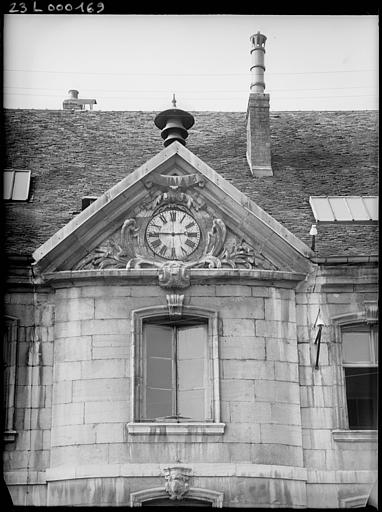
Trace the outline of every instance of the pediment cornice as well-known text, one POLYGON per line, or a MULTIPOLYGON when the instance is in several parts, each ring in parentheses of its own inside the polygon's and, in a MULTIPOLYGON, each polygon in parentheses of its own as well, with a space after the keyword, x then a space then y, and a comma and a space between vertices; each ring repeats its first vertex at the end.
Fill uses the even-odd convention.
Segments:
POLYGON ((171 266, 171 258, 167 254, 167 259, 161 258, 145 245, 145 231, 153 214, 170 208, 176 208, 192 214, 201 228, 197 249, 177 266, 189 268, 237 268, 308 273, 312 265, 309 260, 314 254, 304 243, 190 151, 179 143, 174 142, 102 195, 34 252, 35 266, 39 273, 74 270, 116 268, 158 268, 171 266), (95 263, 99 255, 99 266, 95 263))

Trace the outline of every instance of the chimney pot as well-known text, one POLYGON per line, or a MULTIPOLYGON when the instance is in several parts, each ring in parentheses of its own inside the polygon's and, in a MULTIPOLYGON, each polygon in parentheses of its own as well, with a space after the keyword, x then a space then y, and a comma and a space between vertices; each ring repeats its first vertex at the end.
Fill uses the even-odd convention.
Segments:
POLYGON ((79 91, 77 90, 69 90, 68 93, 70 98, 73 99, 78 99, 79 91))

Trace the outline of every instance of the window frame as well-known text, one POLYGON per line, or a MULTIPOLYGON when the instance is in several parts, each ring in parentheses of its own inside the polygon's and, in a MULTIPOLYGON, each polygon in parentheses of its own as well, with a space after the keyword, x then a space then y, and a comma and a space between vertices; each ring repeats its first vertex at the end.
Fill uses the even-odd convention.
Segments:
POLYGON ((16 317, 5 315, 3 318, 3 351, 2 355, 3 361, 3 405, 4 409, 3 434, 3 438, 5 442, 14 442, 17 435, 15 428, 16 389, 17 381, 17 363, 18 341, 18 326, 19 322, 16 317))
MULTIPOLYGON (((364 311, 354 312, 336 316, 331 318, 334 328, 334 338, 338 348, 337 355, 337 362, 339 370, 338 394, 339 416, 339 428, 334 430, 332 434, 337 434, 338 440, 342 440, 341 435, 351 433, 354 441, 359 436, 361 441, 367 433, 377 432, 378 428, 374 429, 351 429, 349 425, 346 385, 345 368, 350 367, 364 368, 371 367, 379 367, 378 363, 369 363, 369 366, 364 363, 344 363, 343 350, 343 330, 353 326, 368 326, 370 330, 374 328, 378 330, 378 305, 376 301, 368 301, 365 305, 364 311)), ((372 339, 369 343, 373 344, 372 339)))
POLYGON ((27 169, 4 169, 3 174, 3 201, 6 202, 23 203, 30 201, 31 193, 31 183, 32 181, 31 170, 27 169), (20 190, 16 188, 16 183, 17 179, 22 177, 23 181, 24 181, 22 189, 23 193, 20 193, 20 190), (10 177, 9 182, 9 194, 5 195, 7 188, 5 185, 5 178, 6 174, 10 177))
POLYGON ((218 313, 214 310, 184 305, 182 309, 182 315, 175 318, 198 317, 207 323, 207 351, 206 365, 208 369, 208 393, 210 398, 211 420, 193 421, 176 420, 146 421, 141 419, 141 393, 137 390, 142 388, 144 353, 143 324, 147 321, 153 322, 157 319, 168 316, 171 321, 167 306, 156 306, 137 309, 132 312, 131 329, 131 360, 130 397, 131 401, 130 416, 131 420, 127 425, 128 434, 156 434, 161 433, 180 434, 197 433, 204 434, 223 434, 225 425, 220 420, 219 350, 218 341, 218 313))
MULTIPOLYGON (((144 319, 142 323, 143 333, 142 343, 143 341, 141 366, 142 384, 139 391, 141 395, 137 398, 142 407, 141 412, 145 419, 141 419, 141 421, 155 421, 171 419, 171 421, 177 417, 180 400, 179 395, 180 390, 179 386, 180 382, 180 367, 181 361, 178 356, 181 332, 188 328, 201 325, 205 327, 205 345, 203 348, 202 360, 206 363, 211 357, 208 342, 208 320, 204 319, 187 316, 181 316, 181 321, 185 320, 185 323, 169 319, 166 317, 162 319, 159 317, 157 321, 150 319, 144 319), (147 331, 145 327, 151 325, 165 327, 170 331, 171 343, 171 356, 165 357, 171 360, 171 396, 172 408, 171 415, 162 417, 150 418, 147 412, 147 402, 148 374, 148 356, 147 351, 148 347, 147 336, 147 331)), ((204 406, 204 417, 198 420, 189 418, 192 421, 212 421, 212 411, 210 393, 211 385, 209 382, 211 376, 208 370, 208 364, 204 364, 203 372, 204 406)), ((183 422, 187 420, 180 414, 178 418, 179 422, 183 422)))

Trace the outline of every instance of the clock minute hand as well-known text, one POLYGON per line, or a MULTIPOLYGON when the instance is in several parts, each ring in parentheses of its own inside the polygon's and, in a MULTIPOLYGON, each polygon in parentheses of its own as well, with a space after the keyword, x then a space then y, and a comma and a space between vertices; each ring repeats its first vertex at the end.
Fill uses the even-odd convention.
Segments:
POLYGON ((158 234, 165 235, 187 235, 187 234, 186 230, 185 232, 166 232, 162 231, 158 234))

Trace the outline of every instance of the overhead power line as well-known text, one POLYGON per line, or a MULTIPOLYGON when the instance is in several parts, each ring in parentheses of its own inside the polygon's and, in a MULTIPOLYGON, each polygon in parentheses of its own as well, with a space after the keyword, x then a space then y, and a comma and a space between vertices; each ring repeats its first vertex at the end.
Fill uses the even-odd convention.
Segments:
MULTIPOLYGON (((322 91, 337 90, 360 89, 370 89, 376 86, 369 86, 365 85, 363 86, 337 87, 319 88, 293 88, 293 92, 298 91, 322 91)), ((125 88, 123 89, 85 89, 89 92, 118 92, 152 94, 152 90, 132 89, 125 88)), ((62 89, 54 88, 31 87, 15 86, 4 86, 4 89, 14 89, 48 91, 62 91, 62 89)), ((225 92, 243 92, 243 89, 207 89, 203 88, 203 93, 208 92, 218 93, 225 92)), ((200 91, 197 89, 187 89, 175 88, 178 92, 187 93, 200 91)), ((267 90, 269 93, 278 92, 286 92, 292 89, 275 89, 271 88, 267 90)), ((161 92, 166 93, 169 89, 159 89, 155 88, 156 92, 161 92)))
MULTIPOLYGON (((249 72, 241 73, 161 73, 152 72, 148 73, 144 72, 128 73, 81 71, 46 70, 11 69, 4 69, 5 72, 18 72, 37 73, 60 74, 69 74, 92 75, 101 75, 138 76, 213 76, 242 76, 249 75, 249 72)), ((320 74, 347 73, 355 73, 371 71, 376 71, 373 69, 358 69, 354 70, 336 70, 330 71, 326 70, 322 71, 286 72, 274 73, 270 72, 266 75, 297 75, 320 74)))
MULTIPOLYGON (((359 95, 345 95, 335 96, 331 95, 319 96, 278 96, 277 99, 310 99, 327 98, 338 99, 354 97, 376 97, 376 94, 361 94, 359 95)), ((5 95, 28 96, 49 97, 57 99, 58 95, 48 94, 20 93, 4 92, 5 95)), ((221 97, 217 98, 216 96, 199 96, 201 97, 195 96, 197 100, 217 99, 221 100, 226 99, 234 99, 238 96, 229 96, 221 97)), ((128 96, 100 96, 104 99, 113 100, 125 100, 132 99, 128 96)), ((164 96, 152 95, 151 94, 150 98, 160 98, 164 96)))

